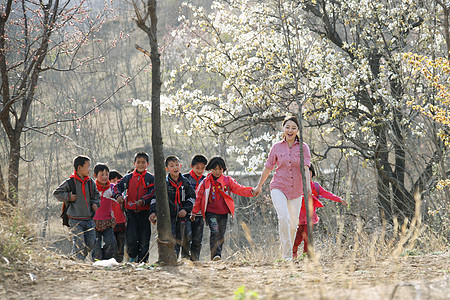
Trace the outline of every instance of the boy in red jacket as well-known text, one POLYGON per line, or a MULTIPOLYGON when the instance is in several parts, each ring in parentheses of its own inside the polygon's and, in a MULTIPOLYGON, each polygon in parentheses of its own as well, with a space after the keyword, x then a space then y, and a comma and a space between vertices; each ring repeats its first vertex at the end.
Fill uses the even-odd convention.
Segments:
MULTIPOLYGON (((116 251, 114 257, 118 263, 123 262, 125 240, 126 218, 123 209, 123 205, 121 205, 117 202, 113 202, 112 207, 113 213, 117 223, 114 229, 114 234, 116 241, 116 251)), ((117 184, 123 177, 119 172, 115 170, 111 170, 109 174, 109 179, 112 184, 117 184)))
MULTIPOLYGON (((186 232, 190 233, 191 237, 186 240, 190 241, 190 248, 188 244, 187 249, 183 249, 184 253, 190 255, 190 259, 193 261, 198 261, 200 257, 203 235, 204 223, 204 219, 201 213, 197 213, 195 221, 191 222, 190 220, 186 222, 186 232)), ((187 179, 191 185, 194 191, 196 191, 201 182, 207 177, 203 175, 207 163, 207 159, 204 155, 198 154, 192 158, 191 163, 191 168, 190 172, 182 175, 187 179)))
MULTIPOLYGON (((348 206, 348 203, 343 199, 327 191, 321 187, 318 182, 310 181, 313 199, 313 211, 312 220, 313 224, 318 223, 319 219, 316 213, 316 208, 324 206, 319 200, 320 196, 321 197, 337 202, 340 202, 343 206, 348 206)), ((293 247, 293 258, 297 258, 297 254, 298 248, 302 241, 304 241, 303 253, 307 253, 308 240, 307 231, 307 217, 305 204, 303 199, 302 205, 299 217, 299 223, 296 234, 293 247)), ((310 178, 313 178, 316 174, 313 166, 311 164, 310 169, 310 178)))
POLYGON ((117 224, 112 212, 112 205, 117 202, 112 197, 113 193, 112 189, 114 185, 109 182, 109 167, 103 163, 97 163, 94 168, 94 174, 96 186, 101 195, 101 202, 100 206, 97 210, 93 219, 95 223, 96 243, 91 257, 95 260, 106 260, 112 258, 115 252, 116 244, 113 228, 117 224))
POLYGON ((211 171, 200 184, 197 190, 197 195, 194 207, 192 211, 190 219, 194 221, 198 212, 201 211, 207 222, 210 229, 210 244, 211 260, 216 261, 221 260, 222 246, 224 242, 224 237, 229 213, 234 214, 235 209, 234 202, 230 195, 231 192, 238 195, 246 197, 254 197, 254 189, 251 187, 241 186, 233 177, 223 175, 223 172, 227 170, 224 159, 218 156, 211 158, 206 167, 206 171, 211 171))
POLYGON ((154 193, 154 176, 146 170, 149 164, 149 157, 147 153, 143 152, 139 152, 135 154, 134 163, 135 167, 134 171, 124 176, 114 188, 114 196, 120 204, 125 203, 127 221, 126 234, 126 239, 128 255, 131 262, 147 262, 151 232, 149 217, 150 213, 150 203, 155 200, 154 193), (124 201, 123 196, 125 189, 127 193, 124 201))

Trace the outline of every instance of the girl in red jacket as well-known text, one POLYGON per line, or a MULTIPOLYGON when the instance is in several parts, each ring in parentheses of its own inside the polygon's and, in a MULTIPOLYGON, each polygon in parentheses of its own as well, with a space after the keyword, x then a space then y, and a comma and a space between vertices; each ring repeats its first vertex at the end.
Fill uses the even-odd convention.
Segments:
MULTIPOLYGON (((311 180, 310 182, 313 198, 313 214, 311 219, 313 224, 318 223, 319 219, 316 213, 316 208, 324 206, 319 200, 320 196, 321 197, 337 202, 339 202, 345 206, 348 206, 348 203, 343 199, 327 191, 321 187, 318 183, 311 180)), ((307 253, 308 240, 307 231, 307 217, 305 205, 304 200, 303 200, 301 209, 299 217, 299 223, 296 234, 293 247, 293 258, 297 258, 297 252, 298 248, 302 241, 304 241, 303 253, 307 253)), ((310 178, 313 178, 315 175, 315 171, 313 166, 311 164, 310 169, 310 178)))
POLYGON ((224 159, 218 155, 210 159, 205 169, 210 172, 197 188, 197 194, 195 204, 190 217, 191 221, 194 221, 197 213, 201 211, 210 229, 210 244, 211 260, 216 261, 221 260, 222 246, 224 242, 224 237, 229 213, 233 216, 235 209, 234 202, 230 195, 232 193, 246 197, 254 197, 254 188, 241 185, 232 177, 223 175, 223 172, 227 170, 224 159))

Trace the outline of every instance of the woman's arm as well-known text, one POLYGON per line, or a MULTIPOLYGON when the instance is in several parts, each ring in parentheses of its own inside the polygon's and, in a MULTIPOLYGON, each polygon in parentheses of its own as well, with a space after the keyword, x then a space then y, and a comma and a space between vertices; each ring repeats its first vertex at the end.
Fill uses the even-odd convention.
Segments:
POLYGON ((254 190, 255 196, 258 196, 261 192, 262 186, 267 179, 272 170, 266 167, 264 167, 264 169, 261 175, 258 183, 255 189, 254 190))
POLYGON ((310 171, 309 166, 305 165, 304 169, 306 182, 307 182, 306 187, 307 185, 307 189, 306 193, 303 194, 308 196, 304 198, 308 198, 312 196, 311 184, 310 183, 311 180, 310 175, 310 171))

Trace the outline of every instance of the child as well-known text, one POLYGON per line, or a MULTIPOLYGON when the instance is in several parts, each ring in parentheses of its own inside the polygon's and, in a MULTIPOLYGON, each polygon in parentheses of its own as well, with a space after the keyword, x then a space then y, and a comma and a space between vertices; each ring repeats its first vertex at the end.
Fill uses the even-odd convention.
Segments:
MULTIPOLYGON (((333 201, 342 203, 345 206, 349 205, 345 200, 327 191, 321 187, 318 183, 310 181, 313 199, 313 211, 312 220, 313 224, 319 223, 319 218, 316 213, 316 208, 324 206, 319 200, 320 197, 322 197, 333 201)), ((305 204, 303 200, 299 218, 299 223, 294 242, 293 251, 293 258, 297 258, 297 252, 298 248, 302 241, 304 241, 303 253, 307 253, 308 240, 307 231, 307 217, 305 204)), ((315 171, 313 166, 311 164, 310 169, 310 178, 313 178, 315 175, 315 171)))
POLYGON ((92 179, 89 178, 90 168, 90 158, 86 156, 77 156, 73 162, 75 172, 57 188, 54 190, 53 195, 60 201, 68 206, 67 214, 69 218, 69 225, 71 229, 72 237, 72 256, 83 261, 95 245, 95 241, 94 222, 92 218, 100 203, 100 195, 92 179))
MULTIPOLYGON (((203 217, 201 213, 197 213, 195 220, 192 222, 189 220, 185 221, 190 224, 191 232, 191 239, 190 248, 188 244, 188 249, 182 249, 182 253, 189 253, 190 249, 190 259, 193 261, 197 261, 199 260, 202 243, 204 223, 203 217)), ((183 175, 190 183, 195 192, 197 188, 202 181, 206 177, 203 175, 207 162, 206 156, 200 155, 196 155, 192 158, 191 165, 191 169, 189 173, 183 175)))
MULTIPOLYGON (((123 205, 121 205, 117 202, 112 202, 112 207, 113 213, 117 223, 114 229, 114 234, 116 242, 116 251, 114 257, 118 263, 123 262, 125 240, 126 220, 123 210, 123 205)), ((112 184, 117 184, 123 177, 119 172, 115 170, 111 170, 109 174, 109 179, 112 184)))
POLYGON ((254 197, 254 189, 251 187, 246 187, 239 184, 232 177, 223 175, 223 172, 227 170, 224 159, 220 155, 210 159, 206 167, 206 171, 211 171, 200 184, 197 190, 197 196, 194 207, 191 214, 191 221, 194 221, 197 213, 201 210, 207 222, 210 229, 210 244, 211 260, 216 261, 221 260, 222 244, 223 246, 228 216, 228 213, 234 214, 235 207, 234 202, 230 195, 230 192, 245 197, 254 197))
POLYGON ((106 260, 113 257, 116 249, 116 243, 113 230, 116 224, 116 221, 112 212, 112 206, 115 201, 111 198, 113 194, 112 190, 114 186, 109 180, 109 169, 107 165, 102 163, 97 163, 94 168, 94 176, 96 179, 96 186, 101 195, 101 204, 99 208, 96 212, 94 218, 96 234, 96 241, 92 256, 94 260, 106 260))
POLYGON ((149 164, 149 157, 147 153, 143 152, 139 152, 135 154, 134 161, 135 168, 132 173, 125 175, 114 188, 114 195, 120 204, 125 203, 127 227, 126 228, 126 235, 127 251, 131 262, 148 262, 148 253, 151 233, 151 229, 149 221, 150 209, 150 204, 154 197, 154 176, 146 171, 149 164), (125 202, 122 195, 127 190, 125 202))
MULTIPOLYGON (((189 242, 185 240, 186 235, 190 239, 191 234, 185 231, 190 231, 190 227, 187 226, 186 220, 188 215, 191 211, 195 201, 195 192, 192 188, 188 180, 181 175, 180 172, 181 165, 178 157, 174 156, 168 156, 165 160, 166 171, 169 173, 166 180, 170 214, 172 235, 176 240, 175 250, 178 258, 180 247, 183 243, 185 248, 189 242)), ((150 219, 154 224, 156 218, 156 206, 153 204, 150 219)))

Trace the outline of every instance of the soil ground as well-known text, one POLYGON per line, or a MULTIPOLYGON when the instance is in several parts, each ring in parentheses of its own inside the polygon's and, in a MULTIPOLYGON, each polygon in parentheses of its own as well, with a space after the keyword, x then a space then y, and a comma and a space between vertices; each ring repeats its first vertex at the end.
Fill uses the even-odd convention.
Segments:
POLYGON ((259 261, 241 261, 226 260, 218 262, 202 262, 194 263, 184 259, 176 266, 141 265, 126 263, 113 267, 95 267, 90 263, 71 260, 63 256, 43 251, 39 255, 31 254, 28 262, 17 263, 15 267, 2 261, 0 265, 3 270, 0 285, 0 299, 189 299, 318 299, 450 299, 450 252, 446 252, 417 256, 408 256, 375 261, 368 258, 354 259, 346 258, 342 259, 322 257, 317 264, 306 259, 292 262, 278 261, 267 262, 259 261))

